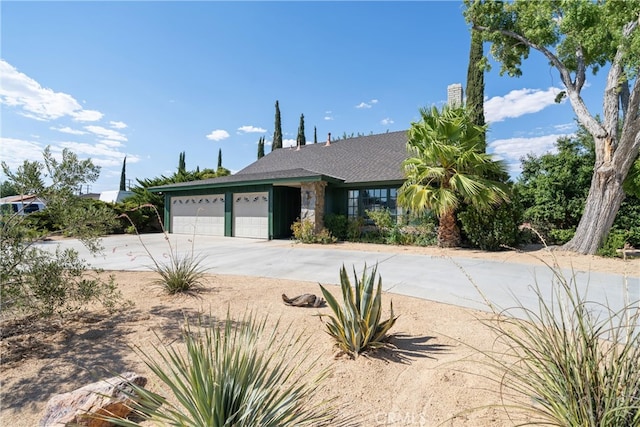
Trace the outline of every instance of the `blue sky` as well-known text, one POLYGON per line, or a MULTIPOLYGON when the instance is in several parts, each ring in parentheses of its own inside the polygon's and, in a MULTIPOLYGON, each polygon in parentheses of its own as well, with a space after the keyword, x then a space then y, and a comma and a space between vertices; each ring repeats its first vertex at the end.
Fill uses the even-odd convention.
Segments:
MULTIPOLYGON (((465 83, 470 40, 460 1, 388 2, 20 2, 4 1, 0 3, 1 23, 0 65, 1 159, 15 169, 24 160, 42 160, 41 151, 49 144, 55 153, 69 147, 82 158, 89 157, 102 168, 100 179, 89 188, 94 193, 118 188, 123 157, 127 156, 127 179, 149 178, 176 171, 179 153, 185 150, 187 169, 217 167, 218 149, 222 149, 222 164, 234 173, 256 160, 258 138, 265 136, 269 145, 273 136, 275 101, 279 100, 285 144, 294 144, 301 113, 305 116, 306 141, 312 142, 314 126, 321 143, 328 135, 367 134, 408 129, 419 116, 419 108, 445 104, 448 84, 465 83)), ((489 150, 509 163, 512 175, 517 176, 520 158, 529 152, 538 154, 550 149, 557 138, 575 131, 574 115, 569 103, 555 104, 554 97, 562 88, 558 74, 538 52, 532 52, 519 79, 499 75, 498 65, 485 75, 486 117, 490 123, 489 150)), ((594 77, 590 76, 582 95, 594 113, 600 112, 605 74, 594 77)))

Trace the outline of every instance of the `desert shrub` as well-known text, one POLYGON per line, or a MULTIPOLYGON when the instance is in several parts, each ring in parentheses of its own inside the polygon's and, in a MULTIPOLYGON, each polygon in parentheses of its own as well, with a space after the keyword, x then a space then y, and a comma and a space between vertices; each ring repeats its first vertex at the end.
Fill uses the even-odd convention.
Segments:
MULTIPOLYGON (((307 341, 300 335, 281 333, 277 323, 272 331, 266 328, 266 319, 256 319, 251 313, 236 321, 228 315, 225 321, 205 320, 201 318, 194 328, 187 321, 182 336, 186 348, 183 352, 171 345, 154 346, 153 354, 138 350, 146 364, 175 399, 168 400, 162 395, 134 385, 130 393, 137 403, 133 407, 142 419, 165 425, 221 427, 225 426, 250 427, 326 425, 333 416, 333 411, 326 401, 314 403, 314 397, 327 373, 324 369, 316 370, 317 359, 312 359, 309 352, 305 351, 307 341)), ((119 426, 141 426, 137 422, 121 419, 108 419, 119 426)))
POLYGON ((373 221, 379 233, 379 237, 382 242, 386 244, 401 245, 406 243, 406 239, 402 228, 393 218, 389 210, 387 209, 380 210, 367 210, 366 213, 369 218, 373 221))
POLYGON ((389 331, 393 326, 397 318, 394 315, 392 302, 390 306, 390 316, 387 320, 381 321, 382 309, 382 281, 381 276, 374 290, 377 268, 376 266, 368 276, 366 264, 359 280, 354 267, 354 285, 352 286, 344 266, 340 269, 340 277, 342 297, 341 305, 327 289, 320 285, 322 293, 333 313, 325 324, 327 332, 336 342, 341 351, 353 357, 357 357, 361 353, 387 345, 389 331))
POLYGON ((613 225, 612 230, 617 230, 624 231, 626 234, 625 242, 634 247, 640 248, 640 197, 635 195, 627 195, 620 207, 613 225))
POLYGON ((132 224, 139 233, 148 233, 163 232, 163 224, 161 220, 156 206, 152 204, 144 204, 140 205, 131 200, 125 200, 124 202, 116 203, 113 207, 120 219, 120 224, 119 233, 133 234, 136 232, 131 229, 132 224), (126 213, 128 219, 122 215, 126 213))
POLYGON ((318 233, 315 232, 315 227, 312 221, 298 220, 292 224, 291 229, 292 230, 294 239, 302 243, 316 243, 327 244, 334 243, 338 240, 332 235, 330 231, 324 228, 318 233))
POLYGON ((324 218, 324 222, 325 226, 329 232, 339 240, 345 240, 348 235, 348 220, 345 215, 337 214, 327 214, 324 218))
MULTIPOLYGON (((58 249, 52 253, 31 248, 22 256, 23 262, 16 267, 15 274, 2 276, 2 312, 16 315, 25 314, 40 316, 64 315, 76 312, 82 309, 90 302, 98 302, 111 311, 126 305, 111 276, 106 281, 97 274, 101 270, 93 270, 93 274, 88 273, 91 267, 78 257, 77 251, 70 249, 62 251, 58 249)), ((3 249, 2 264, 11 260, 3 249)))
POLYGON ((298 220, 292 224, 291 229, 292 230, 294 239, 300 242, 305 243, 314 243, 315 240, 314 225, 311 221, 306 221, 298 220))
MULTIPOLYGON (((160 277, 153 282, 168 294, 189 293, 197 291, 202 288, 202 282, 206 272, 201 263, 201 259, 195 253, 195 238, 191 238, 191 248, 189 252, 181 254, 174 247, 166 230, 162 228, 168 248, 167 258, 166 262, 160 261, 153 256, 149 250, 128 213, 123 213, 120 217, 128 220, 145 251, 153 264, 152 269, 160 277)), ((148 208, 152 210, 158 218, 161 224, 159 213, 155 205, 143 205, 136 209, 143 209, 148 208)))
POLYGON ((466 209, 458 214, 458 218, 462 224, 462 228, 467 238, 472 245, 486 251, 494 251, 503 249, 506 247, 515 247, 521 243, 521 234, 519 229, 522 219, 522 210, 516 200, 511 202, 504 202, 499 206, 495 207, 490 210, 483 209, 479 209, 471 205, 467 206, 466 209))
POLYGON ((364 218, 360 217, 354 218, 356 219, 350 218, 348 219, 347 232, 347 241, 357 241, 360 239, 364 225, 364 218))
POLYGON ((552 229, 548 231, 547 236, 548 236, 547 241, 549 244, 560 245, 564 244, 571 240, 575 234, 575 228, 568 229, 552 229))
POLYGON ((76 237, 81 240, 93 255, 101 251, 99 237, 107 233, 116 222, 114 212, 80 198, 74 194, 79 184, 96 181, 100 169, 89 160, 80 160, 68 148, 62 151, 62 159, 58 160, 47 146, 43 153, 44 163, 26 161, 13 172, 4 161, 2 167, 3 174, 19 189, 21 194, 33 194, 47 201, 46 209, 41 213, 23 216, 18 214, 1 215, 0 221, 0 308, 3 315, 25 315, 24 319, 36 319, 40 316, 60 315, 80 310, 95 302, 102 303, 107 309, 114 309, 126 305, 111 279, 105 280, 92 273, 89 265, 72 250, 50 250, 36 243, 56 233, 76 237), (42 174, 45 169, 50 184, 45 185, 42 174))
POLYGON ((491 372, 488 376, 500 385, 502 402, 512 421, 520 414, 528 419, 523 425, 542 425, 600 427, 640 426, 640 355, 640 300, 629 303, 621 309, 614 309, 605 303, 589 301, 573 277, 567 279, 556 265, 551 267, 555 278, 552 284, 552 296, 546 296, 538 286, 533 287, 538 308, 530 309, 518 300, 512 309, 502 310, 488 302, 496 316, 483 322, 493 330, 505 350, 485 352, 491 372), (516 314, 526 319, 519 320, 511 316, 516 314))
POLYGON ((618 257, 622 255, 618 250, 623 249, 627 240, 627 232, 622 230, 612 229, 609 233, 597 253, 598 255, 606 257, 618 257))

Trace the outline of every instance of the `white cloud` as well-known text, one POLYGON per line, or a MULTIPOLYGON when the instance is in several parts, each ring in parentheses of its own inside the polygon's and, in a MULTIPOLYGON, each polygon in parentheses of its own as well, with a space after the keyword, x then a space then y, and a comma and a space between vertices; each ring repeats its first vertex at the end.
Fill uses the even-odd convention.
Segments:
POLYGON ((76 135, 83 135, 88 133, 86 132, 81 130, 75 129, 73 129, 69 127, 57 127, 59 128, 54 127, 50 127, 51 130, 55 130, 64 133, 76 135))
POLYGON ((210 140, 216 141, 220 141, 225 139, 229 137, 230 136, 228 132, 224 130, 213 130, 210 134, 206 135, 206 138, 210 140))
POLYGON ((555 127, 553 128, 560 132, 566 132, 575 131, 576 129, 576 123, 574 122, 569 122, 571 123, 566 123, 553 126, 555 127))
POLYGON ((98 121, 104 116, 101 112, 93 110, 80 110, 82 111, 72 112, 71 115, 75 121, 84 122, 91 122, 98 121))
POLYGON ((110 140, 119 141, 127 141, 127 137, 121 133, 112 129, 108 129, 101 126, 96 126, 93 125, 89 126, 85 126, 84 128, 89 131, 99 136, 110 140))
POLYGON ((98 143, 111 147, 121 147, 124 145, 119 141, 118 141, 107 139, 103 139, 98 141, 100 142, 98 143))
POLYGON ((109 124, 110 124, 112 128, 119 129, 123 129, 129 127, 124 122, 118 121, 110 121, 109 124))
POLYGON ((85 156, 92 157, 98 156, 105 157, 113 157, 122 159, 125 154, 118 150, 105 144, 95 144, 81 143, 73 141, 60 142, 59 146, 63 148, 67 148, 71 150, 81 158, 85 156))
POLYGON ((394 124, 393 123, 395 122, 390 118, 385 118, 381 120, 381 124, 384 125, 394 124))
POLYGON ((362 102, 354 107, 357 109, 368 109, 372 108, 373 105, 378 103, 378 101, 377 99, 373 99, 368 102, 362 102))
POLYGON ((297 146, 297 140, 295 139, 283 139, 282 143, 282 147, 285 148, 297 146))
POLYGON ((559 138, 572 136, 572 134, 551 134, 543 136, 527 138, 523 137, 495 140, 489 143, 489 151, 493 152, 496 158, 502 160, 508 165, 511 176, 521 173, 521 164, 520 159, 525 157, 529 154, 537 155, 541 155, 547 152, 554 152, 556 143, 559 138))
POLYGON ((513 90, 503 97, 497 96, 491 98, 484 103, 485 116, 487 122, 499 122, 509 118, 516 118, 524 115, 538 112, 550 106, 555 104, 555 96, 563 89, 551 87, 546 90, 526 89, 513 90))
POLYGON ((259 127, 255 127, 250 125, 246 125, 238 128, 238 131, 242 133, 265 133, 267 130, 259 127))
POLYGON ((72 117, 75 121, 93 121, 98 120, 102 117, 102 113, 92 110, 84 110, 78 101, 68 94, 54 91, 48 88, 44 88, 36 81, 18 70, 4 60, 0 60, 0 103, 21 109, 20 114, 33 119, 43 121, 54 120, 66 116, 72 117))
POLYGON ((1 153, 2 160, 7 164, 13 172, 16 168, 22 165, 25 160, 42 162, 43 160, 42 154, 44 146, 36 142, 11 138, 0 137, 1 153))

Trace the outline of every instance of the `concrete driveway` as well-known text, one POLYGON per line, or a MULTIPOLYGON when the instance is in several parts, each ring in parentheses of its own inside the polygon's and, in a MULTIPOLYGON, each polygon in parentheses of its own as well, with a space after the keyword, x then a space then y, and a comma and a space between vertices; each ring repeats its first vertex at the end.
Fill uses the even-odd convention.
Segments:
MULTIPOLYGON (((537 301, 531 287, 537 284, 545 296, 551 297, 552 272, 546 267, 463 258, 453 259, 433 256, 357 251, 293 244, 289 241, 274 241, 221 237, 195 236, 195 243, 190 235, 169 235, 169 242, 160 234, 141 235, 143 245, 138 236, 126 235, 109 236, 103 239, 104 252, 94 258, 78 240, 51 241, 40 243, 40 247, 53 250, 59 245, 76 249, 92 266, 109 270, 149 271, 153 264, 144 246, 158 262, 167 262, 171 246, 179 255, 190 254, 192 249, 202 261, 202 267, 212 274, 241 275, 311 281, 326 284, 339 284, 339 269, 344 263, 351 275, 354 265, 359 275, 366 262, 368 268, 378 264, 378 271, 382 278, 384 291, 482 310, 487 310, 478 289, 497 306, 504 308, 513 307, 516 296, 527 308, 536 309, 537 301)), ((640 301, 640 273, 632 277, 595 272, 573 272, 564 270, 565 278, 575 274, 575 280, 586 292, 589 300, 605 303, 618 310, 627 301, 640 301)))

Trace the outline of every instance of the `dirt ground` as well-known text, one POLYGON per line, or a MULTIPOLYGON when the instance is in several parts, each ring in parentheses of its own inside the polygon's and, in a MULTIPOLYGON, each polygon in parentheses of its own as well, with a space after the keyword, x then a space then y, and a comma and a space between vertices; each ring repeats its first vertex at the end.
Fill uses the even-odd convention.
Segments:
MULTIPOLYGON (((223 320, 228 309, 233 316, 240 317, 249 309, 274 321, 279 319, 283 334, 301 331, 310 336, 308 351, 321 357, 319 368, 329 367, 331 374, 323 384, 320 397, 335 397, 342 414, 353 418, 355 426, 468 426, 481 427, 514 425, 497 406, 500 402, 497 384, 489 380, 478 349, 491 350, 496 345, 492 333, 479 319, 488 319, 489 314, 430 301, 390 294, 382 296, 385 311, 391 300, 398 319, 391 332, 396 334, 391 341, 393 347, 354 360, 336 356, 336 350, 317 313, 330 314, 330 308, 296 308, 283 305, 280 294, 292 296, 308 293, 321 294, 318 283, 253 277, 210 275, 206 277, 204 290, 195 296, 166 296, 152 285, 154 273, 115 271, 114 275, 125 298, 133 302, 134 306, 113 317, 95 310, 68 318, 49 320, 27 329, 23 323, 4 322, 2 329, 0 374, 1 388, 0 425, 16 427, 36 427, 48 399, 53 394, 69 391, 114 373, 135 371, 148 377, 147 389, 162 391, 161 384, 148 370, 131 346, 147 350, 154 344, 178 344, 183 317, 206 313, 223 320)), ((340 249, 413 252, 418 254, 497 259, 505 262, 538 263, 544 261, 579 270, 600 271, 640 276, 640 257, 626 261, 588 256, 580 256, 531 248, 527 253, 503 252, 488 254, 480 251, 398 247, 342 243, 340 249)), ((330 284, 329 288, 336 296, 340 289, 330 284)))

